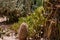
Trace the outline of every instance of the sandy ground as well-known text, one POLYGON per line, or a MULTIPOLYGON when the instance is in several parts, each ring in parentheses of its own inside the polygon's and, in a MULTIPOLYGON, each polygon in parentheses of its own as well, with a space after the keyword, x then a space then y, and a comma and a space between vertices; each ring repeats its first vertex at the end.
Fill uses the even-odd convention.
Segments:
POLYGON ((14 36, 3 36, 3 38, 0 38, 0 40, 19 40, 14 36))

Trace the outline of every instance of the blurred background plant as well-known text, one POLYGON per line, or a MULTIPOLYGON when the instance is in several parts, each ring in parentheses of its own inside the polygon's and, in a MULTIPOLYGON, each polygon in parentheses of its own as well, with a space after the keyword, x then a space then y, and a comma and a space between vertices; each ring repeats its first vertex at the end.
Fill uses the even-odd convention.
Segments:
POLYGON ((3 1, 5 0, 0 0, 0 5, 1 3, 0 8, 0 14, 1 16, 5 16, 8 17, 6 18, 10 20, 6 20, 9 22, 7 23, 12 23, 10 22, 15 23, 13 22, 18 21, 19 16, 20 17, 25 17, 29 15, 35 11, 35 9, 41 6, 43 6, 43 0, 7 0, 3 1), (3 10, 3 11, 2 12, 2 10, 3 10))

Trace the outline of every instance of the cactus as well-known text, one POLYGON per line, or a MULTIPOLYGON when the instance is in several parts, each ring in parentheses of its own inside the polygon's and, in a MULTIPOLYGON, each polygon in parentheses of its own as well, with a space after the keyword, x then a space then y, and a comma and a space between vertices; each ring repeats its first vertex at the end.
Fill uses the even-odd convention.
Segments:
POLYGON ((22 23, 20 26, 19 31, 19 40, 27 40, 28 30, 28 25, 26 23, 22 23))

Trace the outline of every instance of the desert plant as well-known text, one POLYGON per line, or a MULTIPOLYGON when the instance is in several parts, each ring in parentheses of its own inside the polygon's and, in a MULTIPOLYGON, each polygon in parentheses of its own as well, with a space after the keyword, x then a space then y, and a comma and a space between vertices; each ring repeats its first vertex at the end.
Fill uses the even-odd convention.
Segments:
POLYGON ((16 30, 19 28, 19 27, 15 25, 19 25, 23 22, 27 23, 28 25, 29 32, 29 36, 33 36, 33 34, 34 34, 40 30, 40 25, 43 25, 45 21, 45 19, 43 15, 44 11, 44 9, 41 5, 41 7, 37 8, 34 13, 31 13, 31 15, 26 17, 20 17, 18 23, 11 27, 16 30), (14 27, 14 26, 18 28, 16 29, 14 27))

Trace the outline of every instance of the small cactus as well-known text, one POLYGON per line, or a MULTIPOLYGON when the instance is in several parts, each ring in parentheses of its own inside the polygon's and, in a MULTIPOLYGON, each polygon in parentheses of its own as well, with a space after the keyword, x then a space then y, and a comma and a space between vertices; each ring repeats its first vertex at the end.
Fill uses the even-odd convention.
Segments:
POLYGON ((20 26, 19 31, 19 40, 27 40, 28 30, 28 25, 26 23, 22 23, 20 26))

